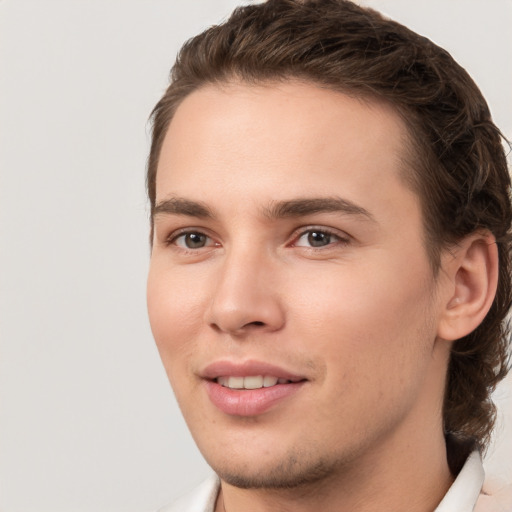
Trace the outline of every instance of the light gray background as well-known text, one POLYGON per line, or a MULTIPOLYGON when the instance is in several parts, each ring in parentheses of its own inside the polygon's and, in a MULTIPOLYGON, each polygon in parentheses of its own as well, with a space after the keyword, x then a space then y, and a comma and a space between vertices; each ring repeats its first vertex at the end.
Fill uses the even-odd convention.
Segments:
MULTIPOLYGON (((145 278, 148 264, 147 221, 148 210, 144 193, 144 170, 148 146, 147 116, 167 84, 167 73, 182 41, 229 14, 236 0, 4 0, 0 2, 0 244, 0 510, 4 512, 149 511, 181 494, 208 474, 179 414, 151 337, 145 309, 145 278)), ((512 138, 512 43, 511 38, 512 0, 367 0, 372 5, 445 46, 470 71, 488 99, 498 125, 512 138)), ((502 413, 498 437, 486 463, 489 469, 512 481, 512 385, 509 379, 496 394, 502 413)))

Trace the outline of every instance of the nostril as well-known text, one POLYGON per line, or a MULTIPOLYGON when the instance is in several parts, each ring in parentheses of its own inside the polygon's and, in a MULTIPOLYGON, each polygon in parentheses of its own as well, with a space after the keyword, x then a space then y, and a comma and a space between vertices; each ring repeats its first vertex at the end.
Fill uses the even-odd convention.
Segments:
POLYGON ((256 326, 258 327, 266 325, 263 323, 265 322, 259 321, 256 321, 252 322, 246 325, 251 325, 256 326))

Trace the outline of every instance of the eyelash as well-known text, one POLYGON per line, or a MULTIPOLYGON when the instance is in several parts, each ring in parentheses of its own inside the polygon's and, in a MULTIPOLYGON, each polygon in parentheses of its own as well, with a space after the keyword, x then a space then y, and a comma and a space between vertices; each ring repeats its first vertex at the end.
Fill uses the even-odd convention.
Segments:
MULTIPOLYGON (((177 247, 181 250, 188 252, 195 252, 200 249, 210 246, 201 247, 197 248, 181 247, 176 243, 180 238, 184 238, 188 235, 197 235, 206 237, 208 239, 213 240, 211 237, 199 229, 191 229, 187 228, 171 234, 165 241, 165 245, 169 246, 173 245, 177 247)), ((215 246, 221 245, 217 243, 212 244, 215 246)))
MULTIPOLYGON (((292 242, 289 246, 296 247, 301 247, 305 249, 316 251, 324 250, 327 248, 332 248, 333 245, 342 246, 347 246, 350 242, 349 236, 324 227, 309 226, 301 229, 292 235, 292 242), (298 243, 304 236, 313 234, 314 233, 330 238, 335 238, 334 242, 330 241, 325 245, 318 246, 308 245, 298 245, 298 243)), ((203 231, 199 229, 188 228, 172 233, 165 241, 165 245, 170 246, 176 246, 179 250, 187 252, 194 253, 202 249, 218 246, 221 244, 215 242, 212 244, 194 248, 178 245, 177 241, 181 238, 191 235, 196 235, 201 236, 213 241, 211 237, 203 231)))
POLYGON ((338 245, 344 246, 350 244, 350 238, 347 234, 342 234, 338 232, 324 227, 320 227, 310 226, 305 229, 301 229, 293 239, 295 241, 291 244, 296 247, 305 247, 306 249, 319 250, 325 249, 330 247, 334 245, 338 245), (321 235, 334 238, 337 240, 334 242, 330 242, 323 246, 318 247, 310 246, 301 246, 296 244, 300 239, 306 235, 310 235, 314 233, 321 234, 321 235))

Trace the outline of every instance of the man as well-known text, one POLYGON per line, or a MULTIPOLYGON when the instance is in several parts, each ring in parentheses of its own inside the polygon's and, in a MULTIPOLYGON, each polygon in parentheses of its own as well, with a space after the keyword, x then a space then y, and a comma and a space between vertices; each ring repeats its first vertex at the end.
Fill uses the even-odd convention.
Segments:
POLYGON ((273 0, 239 9, 225 22, 186 42, 173 69, 170 86, 153 112, 153 137, 147 179, 152 225, 148 304, 153 333, 175 394, 196 443, 218 477, 169 510, 231 512, 252 511, 433 511, 510 510, 501 500, 487 496, 480 456, 487 446, 495 415, 490 393, 507 372, 507 327, 504 320, 511 303, 510 262, 510 183, 501 137, 475 84, 444 50, 393 21, 345 0, 273 0))

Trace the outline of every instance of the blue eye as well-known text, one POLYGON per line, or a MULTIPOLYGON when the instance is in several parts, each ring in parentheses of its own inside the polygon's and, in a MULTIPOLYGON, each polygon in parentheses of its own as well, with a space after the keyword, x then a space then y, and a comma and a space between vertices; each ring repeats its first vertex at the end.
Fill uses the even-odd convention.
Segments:
POLYGON ((174 239, 174 243, 179 247, 189 249, 199 249, 207 246, 211 241, 208 236, 202 233, 198 232, 189 232, 181 234, 174 239))

